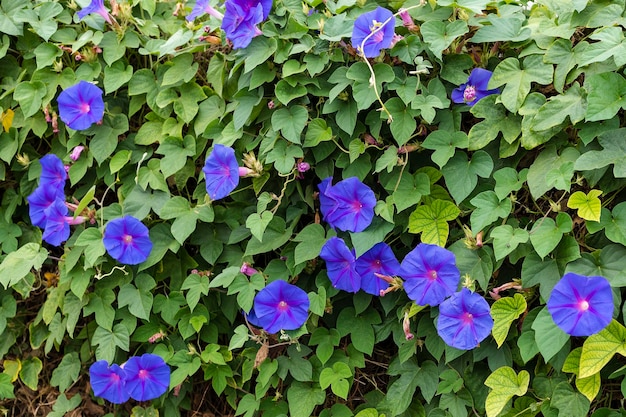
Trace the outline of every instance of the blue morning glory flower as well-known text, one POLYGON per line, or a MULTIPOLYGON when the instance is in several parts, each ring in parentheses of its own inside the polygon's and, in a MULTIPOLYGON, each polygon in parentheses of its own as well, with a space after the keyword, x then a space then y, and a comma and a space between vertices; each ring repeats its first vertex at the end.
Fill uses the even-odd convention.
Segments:
POLYGON ((57 199, 63 203, 65 202, 65 196, 62 188, 58 188, 53 186, 39 185, 32 194, 27 197, 29 204, 29 214, 32 224, 42 229, 46 227, 47 218, 45 210, 49 208, 57 199))
POLYGON ((215 10, 210 4, 210 0, 197 0, 190 14, 186 16, 186 21, 192 21, 199 16, 204 15, 202 14, 208 13, 213 16, 219 19, 223 19, 223 15, 215 10))
POLYGON ((111 18, 110 18, 108 10, 105 8, 103 0, 92 0, 90 4, 86 7, 77 12, 79 19, 83 19, 87 15, 93 13, 98 14, 104 18, 106 22, 111 23, 111 18))
POLYGON ((235 156, 235 152, 232 148, 219 144, 215 144, 212 151, 207 158, 203 170, 205 175, 206 187, 207 192, 211 200, 215 201, 223 198, 229 195, 237 186, 239 182, 239 168, 237 160, 235 156))
POLYGON ((584 276, 572 273, 566 273, 554 287, 547 302, 547 307, 554 321, 564 332, 573 336, 590 336, 603 330, 611 321, 614 307, 612 290, 607 279, 601 276, 584 276))
POLYGON ((489 305, 485 299, 478 294, 472 292, 466 288, 462 288, 462 290, 454 294, 439 305, 439 316, 437 322, 437 329, 438 333, 445 343, 452 347, 463 350, 469 350, 474 348, 491 333, 493 326, 493 319, 491 318, 489 305))
POLYGON ((320 257, 326 262, 327 273, 330 280, 334 287, 345 291, 354 293, 358 292, 361 287, 361 277, 356 270, 356 262, 354 250, 350 250, 342 239, 337 237, 332 237, 325 243, 320 252, 320 257))
POLYGON ((304 290, 283 280, 277 280, 272 282, 256 294, 253 308, 254 316, 253 320, 268 333, 276 333, 282 330, 294 330, 300 328, 306 321, 308 317, 308 311, 310 303, 308 296, 304 290))
POLYGON ((104 102, 102 97, 103 91, 95 85, 85 81, 80 81, 79 83, 62 91, 57 100, 61 120, 70 128, 76 130, 83 130, 88 128, 93 124, 101 121, 104 114, 104 102))
POLYGON ((155 354, 146 353, 139 357, 135 356, 131 357, 123 366, 126 376, 126 382, 125 387, 130 397, 138 401, 145 401, 157 398, 166 392, 169 388, 171 371, 169 367, 161 357, 155 354))
POLYGON ((455 255, 450 251, 436 245, 420 243, 417 247, 407 254, 401 264, 400 276, 405 280, 403 286, 409 298, 419 305, 428 305, 435 306, 439 304, 447 297, 455 293, 460 281, 460 272, 456 266, 455 255))
POLYGON ((112 220, 106 224, 103 239, 104 246, 111 257, 120 262, 125 264, 134 265, 144 262, 148 257, 153 245, 149 237, 149 230, 142 222, 130 215, 124 217, 112 220))
POLYGON ((268 17, 272 4, 272 0, 227 0, 225 3, 225 12, 221 27, 224 31, 228 39, 232 42, 235 49, 244 48, 249 45, 253 37, 260 35, 262 33, 257 26, 268 17))
POLYGON ((360 232, 366 229, 372 222, 374 215, 374 208, 376 204, 376 198, 371 188, 361 182, 357 177, 353 177, 340 181, 334 186, 331 185, 332 178, 329 177, 322 181, 318 186, 320 193, 319 197, 320 201, 320 207, 325 221, 332 227, 345 231, 356 232, 360 232))
POLYGON ((388 288, 389 283, 375 275, 376 273, 389 276, 399 275, 401 267, 392 250, 386 243, 382 242, 377 244, 362 255, 356 259, 355 269, 361 278, 361 289, 370 294, 379 296, 381 290, 388 288))
POLYGON ((126 381, 125 378, 126 374, 124 369, 115 364, 109 366, 107 360, 101 360, 92 364, 89 369, 90 383, 95 395, 115 404, 120 404, 125 402, 131 397, 125 388, 126 381))
POLYGON ((355 20, 352 35, 352 46, 361 54, 368 58, 373 58, 378 56, 381 50, 391 46, 394 34, 394 30, 395 20, 392 12, 379 6, 373 11, 362 14, 355 20), (369 36, 363 46, 363 51, 360 51, 362 42, 369 36))
POLYGON ((474 68, 469 76, 467 83, 461 85, 452 91, 451 97, 453 102, 458 103, 464 103, 470 106, 472 106, 479 100, 489 95, 501 93, 499 89, 488 90, 488 84, 490 79, 493 74, 491 71, 480 68, 474 68))
POLYGON ((64 241, 68 239, 70 232, 69 223, 66 217, 68 213, 68 208, 63 200, 58 199, 53 201, 51 205, 44 210, 46 221, 42 239, 51 245, 58 246, 64 241))
POLYGON ((40 159, 41 169, 40 180, 39 182, 40 186, 51 187, 63 190, 67 178, 67 174, 62 160, 57 156, 53 154, 47 154, 40 159))

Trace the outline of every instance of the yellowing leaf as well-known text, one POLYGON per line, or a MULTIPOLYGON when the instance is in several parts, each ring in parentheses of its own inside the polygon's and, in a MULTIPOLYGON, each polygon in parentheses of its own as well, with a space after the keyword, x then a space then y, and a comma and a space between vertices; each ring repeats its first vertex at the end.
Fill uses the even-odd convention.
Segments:
POLYGON ((514 395, 519 396, 524 395, 527 391, 530 380, 530 375, 526 370, 522 370, 518 376, 512 368, 505 366, 499 368, 490 375, 485 381, 485 385, 491 388, 486 400, 486 407, 487 417, 493 417, 497 416, 507 403, 514 395))
POLYGON ((449 231, 449 227, 447 222, 456 219, 460 213, 459 208, 451 202, 443 200, 435 200, 429 205, 421 205, 410 215, 409 222, 409 232, 414 233, 422 233, 421 239, 423 243, 436 244, 444 248, 447 241, 449 231))
POLYGON ((596 222, 600 221, 601 209, 601 202, 598 197, 602 194, 602 191, 593 189, 588 194, 584 194, 581 190, 576 192, 571 195, 567 203, 567 207, 574 209, 577 209, 577 215, 586 220, 596 221, 596 222))
POLYGON ((12 124, 14 117, 14 111, 10 109, 8 109, 0 115, 0 120, 4 129, 5 132, 8 132, 12 125, 12 124))
POLYGON ((600 375, 601 374, 597 373, 591 376, 583 378, 576 378, 576 386, 580 393, 584 395, 590 402, 594 400, 598 393, 600 389, 601 381, 600 375))
POLYGON ((491 308, 491 314, 494 321, 494 325, 492 330, 492 334, 499 348, 505 340, 512 322, 518 318, 527 308, 527 302, 521 294, 515 294, 514 297, 505 297, 501 298, 494 303, 491 308))
POLYGON ((21 361, 18 359, 14 360, 4 360, 3 363, 4 370, 3 373, 9 375, 11 378, 11 382, 15 382, 17 379, 22 367, 21 361))
POLYGON ((607 327, 600 332, 587 338, 583 345, 580 361, 579 373, 579 377, 584 378, 589 377, 599 372, 609 361, 616 352, 626 356, 626 328, 614 319, 607 327))

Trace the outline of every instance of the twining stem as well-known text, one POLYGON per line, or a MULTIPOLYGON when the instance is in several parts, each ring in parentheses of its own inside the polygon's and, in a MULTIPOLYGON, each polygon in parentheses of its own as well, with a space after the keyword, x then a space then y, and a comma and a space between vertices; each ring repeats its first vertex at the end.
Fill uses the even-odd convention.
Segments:
POLYGON ((425 3, 420 2, 419 5, 412 6, 402 9, 402 11, 398 11, 380 25, 375 28, 364 38, 359 47, 357 51, 358 54, 363 57, 366 64, 371 74, 370 79, 370 84, 373 88, 378 101, 382 107, 378 110, 384 111, 387 115, 389 124, 394 120, 391 114, 385 106, 381 98, 376 84, 376 80, 375 73, 371 64, 364 54, 364 50, 365 42, 371 38, 375 34, 384 28, 386 24, 390 22, 395 21, 395 17, 401 13, 415 8, 422 7, 425 3))

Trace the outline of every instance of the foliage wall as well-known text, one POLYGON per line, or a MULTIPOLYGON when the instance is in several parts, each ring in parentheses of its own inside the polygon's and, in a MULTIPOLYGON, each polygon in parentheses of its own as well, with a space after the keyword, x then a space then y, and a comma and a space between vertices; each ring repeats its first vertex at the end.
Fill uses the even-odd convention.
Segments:
POLYGON ((104 11, 77 16, 90 2, 0 0, 0 174, 2 193, 0 209, 0 398, 9 415, 148 415, 379 416, 624 416, 626 336, 622 298, 626 277, 626 136, 622 110, 626 108, 625 0, 500 0, 410 0, 376 4, 369 0, 275 0, 248 46, 235 45, 221 28, 220 13, 228 17, 228 4, 210 3, 217 13, 190 15, 196 3, 159 0, 122 0, 106 2, 104 11), (456 349, 442 340, 439 306, 418 306, 402 287, 405 273, 394 273, 384 296, 335 288, 328 276, 336 274, 320 254, 338 236, 356 259, 384 241, 400 263, 421 244, 437 245, 452 255, 460 278, 453 291, 466 287, 489 306, 494 329, 472 349, 456 349), (172 370, 166 393, 147 402, 131 399, 116 406, 92 393, 88 368, 97 361, 119 364, 146 352, 160 356, 172 370), (558 328, 546 304, 563 275, 603 276, 611 286, 606 323, 589 335, 571 335, 558 328), (35 227, 28 198, 44 183, 42 157, 55 154, 67 167, 67 178, 61 187, 70 233, 55 245, 41 239, 46 228, 35 227), (278 279, 286 281, 307 293, 306 323, 294 330, 267 332, 245 319, 254 308, 256 294, 278 279), (330 176, 332 185, 353 177, 373 192, 373 218, 362 231, 333 226, 318 185, 330 176), (135 266, 108 252, 102 239, 107 223, 131 215, 149 229, 150 253, 135 266), (379 5, 394 13, 395 41, 367 59, 351 39, 355 20, 379 5), (62 117, 60 94, 83 80, 103 90, 104 114, 78 129, 62 117), (218 144, 234 150, 237 165, 249 171, 225 198, 210 199, 203 166, 218 144), (467 93, 468 77, 476 67, 493 72, 476 102, 453 102, 454 90, 467 93))

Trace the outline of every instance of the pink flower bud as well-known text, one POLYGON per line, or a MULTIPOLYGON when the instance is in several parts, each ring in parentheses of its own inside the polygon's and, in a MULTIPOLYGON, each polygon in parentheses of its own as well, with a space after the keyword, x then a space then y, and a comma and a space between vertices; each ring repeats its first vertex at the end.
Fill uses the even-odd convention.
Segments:
POLYGON ((297 165, 297 170, 301 173, 307 172, 310 168, 310 164, 306 162, 299 162, 297 165))
POLYGON ((85 148, 84 146, 80 145, 78 146, 76 146, 72 151, 70 155, 70 159, 73 161, 77 161, 79 158, 82 152, 85 148))
POLYGON ((267 104, 269 110, 270 108, 270 110, 275 108, 275 102, 272 100, 270 100, 267 104))
POLYGON ((247 276, 251 276, 258 273, 258 272, 256 269, 252 268, 250 264, 246 262, 244 262, 239 271, 247 276))
POLYGON ((239 175, 240 177, 244 177, 249 175, 254 174, 254 171, 252 169, 245 167, 239 167, 239 175))
POLYGON ((409 312, 405 312, 403 322, 403 329, 405 336, 406 340, 412 340, 414 337, 410 330, 410 319, 408 313, 409 312))

